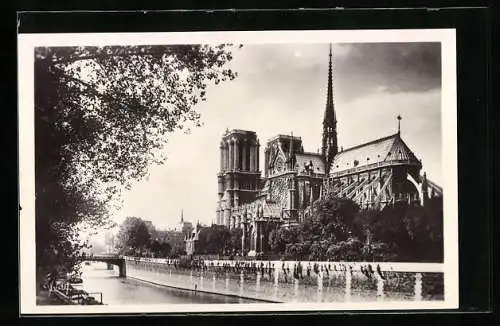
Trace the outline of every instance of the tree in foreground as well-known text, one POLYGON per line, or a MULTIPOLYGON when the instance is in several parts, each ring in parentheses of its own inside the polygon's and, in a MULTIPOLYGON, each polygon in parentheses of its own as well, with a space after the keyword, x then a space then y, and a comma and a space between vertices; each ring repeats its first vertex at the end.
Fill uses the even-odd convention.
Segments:
POLYGON ((235 78, 235 73, 225 67, 232 57, 229 45, 208 46, 203 45, 154 46, 55 47, 35 48, 35 134, 36 254, 38 275, 43 275, 48 271, 68 271, 74 268, 84 244, 79 241, 78 235, 82 227, 92 228, 109 226, 109 212, 112 205, 118 205, 122 189, 130 187, 133 181, 145 178, 150 164, 161 164, 165 159, 162 149, 167 141, 168 134, 178 130, 189 130, 189 126, 201 126, 200 113, 196 111, 196 104, 207 99, 207 86, 212 82, 216 84, 235 78))

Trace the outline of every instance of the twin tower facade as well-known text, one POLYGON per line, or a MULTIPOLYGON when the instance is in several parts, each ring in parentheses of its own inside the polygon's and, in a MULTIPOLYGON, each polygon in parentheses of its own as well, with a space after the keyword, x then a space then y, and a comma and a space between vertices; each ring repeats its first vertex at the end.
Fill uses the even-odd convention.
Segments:
POLYGON ((400 136, 399 124, 397 133, 346 149, 339 150, 337 138, 337 124, 333 96, 332 67, 332 53, 330 47, 326 106, 324 112, 321 153, 308 152, 304 151, 301 138, 293 135, 277 135, 266 142, 264 150, 264 167, 262 172, 259 166, 260 144, 256 132, 234 129, 225 131, 220 144, 220 170, 218 174, 218 199, 215 223, 242 230, 241 249, 243 255, 253 255, 267 251, 267 238, 269 231, 278 227, 288 227, 302 222, 310 216, 314 201, 329 196, 342 197, 352 199, 363 208, 381 208, 386 205, 404 202, 423 204, 429 197, 442 195, 442 189, 420 174, 422 165, 400 136))

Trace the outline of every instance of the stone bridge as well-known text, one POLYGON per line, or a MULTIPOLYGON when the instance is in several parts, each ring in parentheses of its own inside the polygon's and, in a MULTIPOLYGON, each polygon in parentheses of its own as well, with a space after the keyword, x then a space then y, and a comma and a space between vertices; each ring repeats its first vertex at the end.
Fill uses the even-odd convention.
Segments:
POLYGON ((126 265, 125 260, 122 256, 110 254, 99 254, 97 255, 87 255, 84 260, 86 261, 103 262, 107 263, 108 267, 108 269, 112 269, 112 265, 114 265, 118 266, 119 270, 119 277, 126 277, 126 265))

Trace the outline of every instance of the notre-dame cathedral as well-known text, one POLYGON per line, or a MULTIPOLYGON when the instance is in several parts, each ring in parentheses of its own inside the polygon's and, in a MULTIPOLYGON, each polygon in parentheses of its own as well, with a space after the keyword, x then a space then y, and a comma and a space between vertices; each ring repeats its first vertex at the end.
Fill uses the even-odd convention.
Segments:
POLYGON ((362 208, 379 208, 400 202, 425 205, 426 199, 435 196, 442 196, 442 189, 421 174, 422 164, 400 136, 399 127, 397 133, 346 149, 339 150, 337 139, 337 124, 333 96, 332 71, 332 53, 330 47, 326 109, 324 113, 322 147, 321 153, 305 152, 300 138, 292 135, 278 135, 268 140, 264 150, 264 176, 259 167, 259 140, 255 132, 243 130, 227 130, 223 136, 220 145, 220 171, 218 175, 218 202, 216 214, 216 223, 231 228, 242 228, 242 252, 251 256, 265 251, 267 246, 267 234, 270 224, 274 227, 288 227, 301 222, 308 218, 312 205, 316 200, 330 196, 350 198, 362 208))

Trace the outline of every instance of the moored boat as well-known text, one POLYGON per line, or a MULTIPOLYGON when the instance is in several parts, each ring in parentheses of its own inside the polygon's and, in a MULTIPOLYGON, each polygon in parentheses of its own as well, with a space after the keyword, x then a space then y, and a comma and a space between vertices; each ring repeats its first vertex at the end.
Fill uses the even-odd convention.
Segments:
POLYGON ((79 277, 72 277, 68 279, 68 282, 71 284, 79 284, 83 283, 83 279, 79 277))
POLYGON ((102 305, 102 292, 89 293, 81 289, 79 285, 83 282, 77 283, 78 285, 72 284, 70 280, 66 279, 59 279, 55 281, 50 290, 50 293, 54 295, 65 303, 71 305, 102 305), (95 299, 98 295, 99 300, 95 299))

